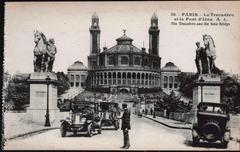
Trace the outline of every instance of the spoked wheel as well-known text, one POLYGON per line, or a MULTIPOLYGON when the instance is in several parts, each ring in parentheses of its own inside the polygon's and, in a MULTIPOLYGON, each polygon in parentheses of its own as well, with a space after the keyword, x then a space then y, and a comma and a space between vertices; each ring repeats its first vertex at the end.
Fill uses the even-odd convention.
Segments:
POLYGON ((62 124, 61 125, 60 130, 62 138, 63 137, 65 137, 67 132, 66 125, 62 124))
POLYGON ((101 134, 102 128, 101 130, 101 126, 98 131, 98 134, 101 134))
POLYGON ((92 125, 88 125, 88 136, 91 137, 93 136, 93 130, 92 125))
POLYGON ((77 131, 76 130, 72 132, 74 133, 72 134, 77 135, 77 131))
POLYGON ((193 147, 197 146, 199 143, 199 139, 197 138, 193 138, 192 143, 193 147))
POLYGON ((114 122, 115 130, 118 130, 119 129, 119 125, 118 121, 116 121, 114 122))

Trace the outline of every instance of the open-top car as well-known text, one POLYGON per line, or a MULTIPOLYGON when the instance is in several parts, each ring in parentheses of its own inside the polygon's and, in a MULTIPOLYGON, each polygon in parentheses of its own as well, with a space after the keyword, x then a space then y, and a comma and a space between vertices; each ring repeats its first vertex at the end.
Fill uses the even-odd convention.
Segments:
POLYGON ((114 126, 115 130, 119 129, 119 118, 118 118, 120 114, 120 111, 119 104, 115 102, 100 102, 100 111, 101 123, 101 127, 110 126, 114 126))
POLYGON ((69 113, 69 117, 63 120, 61 120, 61 126, 60 128, 61 136, 64 137, 66 136, 67 132, 72 132, 75 134, 79 133, 77 132, 82 132, 87 134, 89 137, 93 136, 93 133, 97 131, 100 135, 101 131, 101 126, 100 128, 101 122, 98 111, 98 103, 90 102, 74 102, 72 103, 71 104, 71 109, 69 113))
POLYGON ((198 104, 197 115, 197 121, 193 125, 192 131, 193 145, 194 146, 199 143, 201 139, 208 142, 209 143, 213 143, 219 141, 222 145, 222 146, 226 148, 230 139, 230 130, 228 126, 229 118, 228 106, 226 104, 214 103, 204 102, 202 102, 198 104))

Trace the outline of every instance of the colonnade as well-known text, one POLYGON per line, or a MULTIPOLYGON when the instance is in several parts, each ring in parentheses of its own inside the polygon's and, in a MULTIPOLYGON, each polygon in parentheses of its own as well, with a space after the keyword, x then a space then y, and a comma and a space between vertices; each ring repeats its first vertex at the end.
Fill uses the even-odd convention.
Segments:
POLYGON ((97 72, 93 73, 92 78, 92 85, 116 85, 120 86, 120 85, 124 86, 124 85, 128 86, 132 85, 136 85, 144 87, 159 87, 160 85, 160 74, 155 72, 123 72, 107 71, 109 72, 102 71, 104 72, 97 72))

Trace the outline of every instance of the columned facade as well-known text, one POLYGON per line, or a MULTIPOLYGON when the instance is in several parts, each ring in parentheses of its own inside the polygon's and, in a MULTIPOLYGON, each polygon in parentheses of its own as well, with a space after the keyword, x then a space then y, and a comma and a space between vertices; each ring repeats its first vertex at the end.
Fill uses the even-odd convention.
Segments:
POLYGON ((167 93, 171 93, 169 92, 178 90, 180 83, 178 77, 178 76, 181 72, 179 68, 171 62, 168 62, 161 70, 161 88, 167 93))
MULTIPOLYGON (((124 30, 123 36, 116 39, 117 44, 109 48, 103 47, 103 52, 97 51, 94 52, 93 46, 99 47, 97 42, 93 44, 93 41, 90 42, 91 46, 90 54, 88 58, 89 63, 89 72, 88 77, 89 83, 88 87, 94 90, 100 90, 98 91, 106 90, 112 93, 118 92, 125 93, 137 93, 139 89, 153 89, 155 90, 160 89, 161 78, 160 74, 161 68, 161 58, 159 55, 159 38, 158 19, 155 13, 154 13, 151 19, 151 24, 149 30, 150 43, 149 46, 149 52, 146 52, 146 48, 140 49, 133 45, 133 39, 126 35, 126 30, 124 30), (92 59, 93 55, 97 59, 96 66, 92 66, 92 59)), ((94 35, 93 32, 96 32, 92 25, 90 29, 90 34, 91 40, 94 35)), ((99 29, 97 21, 96 26, 99 29)), ((94 17, 99 21, 98 17, 94 17)), ((97 36, 95 40, 98 40, 97 36)))
POLYGON ((88 73, 88 70, 86 66, 84 66, 82 62, 78 61, 75 61, 77 62, 73 62, 75 63, 73 64, 67 69, 68 73, 68 78, 70 83, 70 87, 73 88, 81 88, 85 86, 85 81, 87 77, 88 73))

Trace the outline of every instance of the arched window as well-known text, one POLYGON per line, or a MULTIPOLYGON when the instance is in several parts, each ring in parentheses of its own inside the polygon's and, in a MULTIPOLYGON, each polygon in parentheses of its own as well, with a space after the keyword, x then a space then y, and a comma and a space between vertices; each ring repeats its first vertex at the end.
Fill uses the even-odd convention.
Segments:
POLYGON ((134 64, 136 65, 140 65, 141 63, 141 58, 139 57, 135 57, 134 64))
POLYGON ((112 55, 111 54, 108 58, 108 65, 113 65, 114 63, 114 56, 112 55))
POLYGON ((172 88, 173 86, 173 77, 171 75, 169 78, 169 88, 172 88))
POLYGON ((80 82, 78 81, 80 81, 80 76, 78 75, 76 75, 76 81, 80 82))
POLYGON ((174 88, 177 88, 178 86, 178 77, 176 76, 174 76, 174 88))
POLYGON ((167 88, 168 86, 168 77, 166 76, 164 76, 164 88, 167 88))
POLYGON ((113 72, 113 84, 116 85, 116 72, 113 72))
POLYGON ((112 75, 111 72, 108 72, 108 84, 111 85, 112 85, 112 78, 111 80, 112 75))
POLYGON ((128 57, 126 56, 122 56, 121 59, 121 64, 124 64, 125 65, 129 63, 128 57))
POLYGON ((140 73, 137 73, 137 79, 140 79, 140 73))
POLYGON ((71 80, 74 81, 74 75, 71 75, 71 80))

